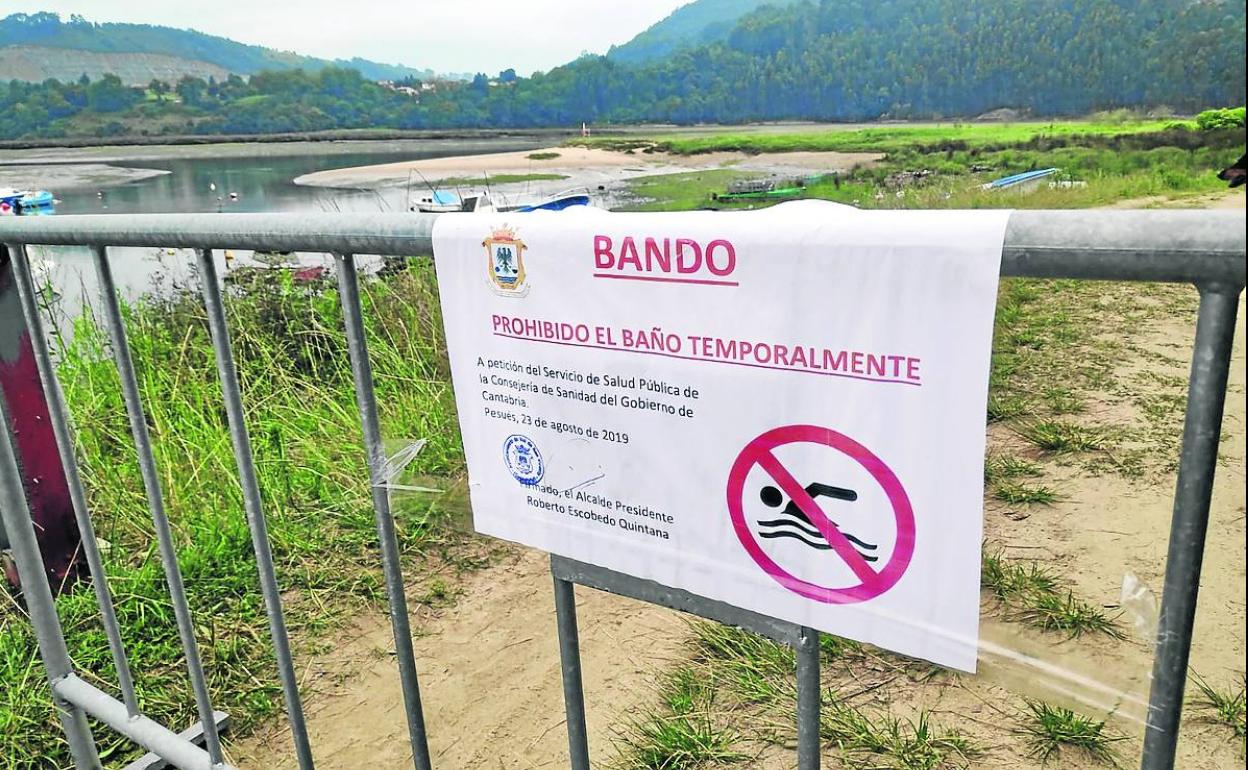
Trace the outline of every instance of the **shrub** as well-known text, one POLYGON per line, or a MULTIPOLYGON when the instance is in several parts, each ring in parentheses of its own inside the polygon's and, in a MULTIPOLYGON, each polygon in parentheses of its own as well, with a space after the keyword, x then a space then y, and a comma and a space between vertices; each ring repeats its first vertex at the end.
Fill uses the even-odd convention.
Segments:
POLYGON ((1245 107, 1227 108, 1206 110, 1198 114, 1196 120, 1197 124, 1201 130, 1208 131, 1231 128, 1241 128, 1245 126, 1245 107))

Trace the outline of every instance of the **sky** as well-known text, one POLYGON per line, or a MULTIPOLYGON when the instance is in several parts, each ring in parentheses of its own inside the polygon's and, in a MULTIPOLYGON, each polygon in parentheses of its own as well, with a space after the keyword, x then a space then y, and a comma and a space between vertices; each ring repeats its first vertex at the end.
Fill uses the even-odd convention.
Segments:
POLYGON ((603 53, 613 44, 622 43, 690 0, 423 0, 102 0, 0 0, 0 18, 12 13, 57 12, 64 18, 77 13, 92 21, 142 23, 192 29, 248 43, 325 58, 362 58, 446 72, 484 72, 491 75, 512 66, 522 75, 564 64, 584 52, 603 53))

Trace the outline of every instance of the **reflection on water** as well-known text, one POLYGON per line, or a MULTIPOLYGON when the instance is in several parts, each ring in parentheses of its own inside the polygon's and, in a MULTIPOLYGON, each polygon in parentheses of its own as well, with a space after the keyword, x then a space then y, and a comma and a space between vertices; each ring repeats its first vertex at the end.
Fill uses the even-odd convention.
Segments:
MULTIPOLYGON (((114 187, 56 191, 56 214, 323 212, 405 212, 408 192, 403 186, 378 191, 344 190, 294 185, 293 178, 316 171, 418 159, 537 148, 537 141, 505 140, 471 142, 432 140, 420 149, 354 153, 308 151, 295 155, 256 157, 198 157, 118 163, 113 164, 163 170, 169 173, 114 187)), ((87 304, 98 305, 98 286, 89 249, 78 247, 35 247, 31 247, 32 264, 58 295, 58 326, 67 333, 71 322, 87 304)), ((194 255, 191 251, 147 248, 113 248, 109 251, 115 279, 123 295, 130 300, 150 291, 163 292, 192 284, 194 255)), ((245 251, 216 254, 222 272, 235 267, 260 265, 245 251)), ((300 264, 319 265, 332 263, 327 255, 299 255, 300 264)))
POLYGON ((378 191, 330 189, 295 185, 292 180, 299 176, 321 170, 448 156, 478 154, 536 147, 538 143, 429 141, 427 149, 357 153, 317 152, 275 157, 195 157, 182 159, 148 160, 113 164, 166 171, 170 173, 111 188, 55 191, 61 202, 56 209, 60 214, 131 213, 170 213, 332 211, 393 212, 405 211, 406 189, 399 187, 378 191))

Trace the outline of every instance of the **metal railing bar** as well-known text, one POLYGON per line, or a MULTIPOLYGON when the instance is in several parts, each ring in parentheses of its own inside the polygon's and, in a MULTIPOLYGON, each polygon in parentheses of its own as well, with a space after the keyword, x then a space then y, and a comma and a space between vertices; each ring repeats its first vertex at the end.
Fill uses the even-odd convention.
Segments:
POLYGON ((1143 770, 1167 770, 1174 766, 1204 551, 1239 300, 1239 287, 1229 286, 1202 287, 1192 362, 1187 406, 1165 574, 1142 763, 1143 770))
POLYGON ((1242 212, 1210 210, 1148 210, 1126 211, 1085 210, 1020 210, 1012 212, 1006 231, 1002 255, 1002 275, 1012 277, 1056 278, 1192 283, 1217 282, 1245 286, 1245 220, 1242 212))
POLYGON ((551 562, 553 575, 559 579, 699 616, 720 623, 745 629, 796 649, 802 644, 802 626, 769 617, 657 583, 552 554, 551 562))
POLYGON ((246 425, 241 392, 216 269, 211 249, 197 251, 199 275, 235 458, 263 596, 298 763, 301 770, 312 770, 314 764, 283 609, 251 445, 246 425))
POLYGON ((82 540, 83 552, 91 574, 93 587, 117 676, 118 685, 129 714, 133 716, 140 712, 132 676, 120 631, 102 558, 99 550, 82 480, 77 462, 73 436, 63 392, 49 353, 46 334, 36 298, 37 293, 25 248, 21 246, 11 246, 9 250, 15 270, 17 289, 48 406, 61 464, 65 473, 75 517, 82 540))
POLYGON ((590 770, 586 717, 584 699, 575 593, 573 582, 560 578, 555 572, 555 560, 559 557, 551 556, 557 628, 560 649, 561 667, 569 750, 569 767, 573 770, 590 770))
MULTIPOLYGON (((149 751, 142 756, 132 761, 117 770, 165 770, 170 764, 168 760, 153 752, 149 751)), ((203 725, 197 720, 186 729, 178 733, 177 737, 186 742, 198 745, 202 743, 203 737, 203 725)), ((214 722, 217 726, 219 732, 224 732, 230 722, 229 715, 217 710, 214 714, 214 722)))
POLYGON ((54 691, 54 699, 76 768, 80 770, 98 770, 101 766, 90 727, 82 710, 55 695, 55 681, 72 674, 72 665, 48 582, 23 486, 12 441, 7 428, 10 408, 0 390, 0 517, 4 522, 16 563, 32 626, 48 680, 54 691))
MULTIPOLYGON (((1245 284, 1245 221, 1241 212, 1212 210, 1134 211, 1078 210, 1018 210, 1011 215, 1002 254, 1002 275, 1013 277, 1059 277, 1110 280, 1179 282, 1219 282, 1241 286, 1245 284)), ((437 215, 427 214, 205 214, 82 215, 0 218, 0 240, 49 245, 94 245, 245 249, 409 256, 432 254, 432 228, 437 215)))
POLYGON ((396 532, 385 482, 385 454, 380 431, 371 364, 368 352, 354 254, 336 252, 337 274, 349 352, 370 477, 371 492, 382 559, 389 614, 395 642, 397 661, 415 767, 419 770, 432 770, 428 746, 396 532))
POLYGON ((797 703, 797 753, 799 770, 819 770, 821 763, 821 740, 820 736, 821 694, 820 633, 814 629, 803 627, 799 644, 795 647, 797 703))
POLYGON ((191 214, 63 215, 41 218, 55 221, 41 225, 19 220, 32 220, 36 217, 11 217, 0 220, 0 243, 11 240, 50 245, 101 245, 169 248, 221 248, 401 256, 431 254, 433 223, 437 215, 423 214, 394 214, 286 213, 282 214, 191 214), (38 233, 32 239, 18 235, 32 228, 38 233))
POLYGON ((214 765, 222 761, 220 740, 213 717, 213 710, 180 569, 171 527, 164 507, 163 496, 135 371, 106 247, 97 245, 93 250, 106 321, 120 378, 123 395, 138 456, 140 470, 156 534, 163 567, 185 656, 188 673, 204 730, 205 745, 214 765))
POLYGON ((59 697, 75 706, 181 770, 236 770, 233 766, 219 760, 214 761, 206 751, 147 717, 129 715, 123 704, 74 674, 69 674, 53 682, 53 689, 59 697))

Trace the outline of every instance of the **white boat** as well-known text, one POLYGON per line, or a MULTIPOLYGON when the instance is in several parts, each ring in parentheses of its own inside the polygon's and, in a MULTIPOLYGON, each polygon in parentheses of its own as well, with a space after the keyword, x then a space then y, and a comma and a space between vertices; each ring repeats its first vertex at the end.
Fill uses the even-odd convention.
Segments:
POLYGON ((457 194, 443 190, 432 190, 429 195, 424 195, 418 198, 414 198, 409 201, 409 209, 414 212, 431 213, 451 213, 463 211, 464 203, 457 194))

